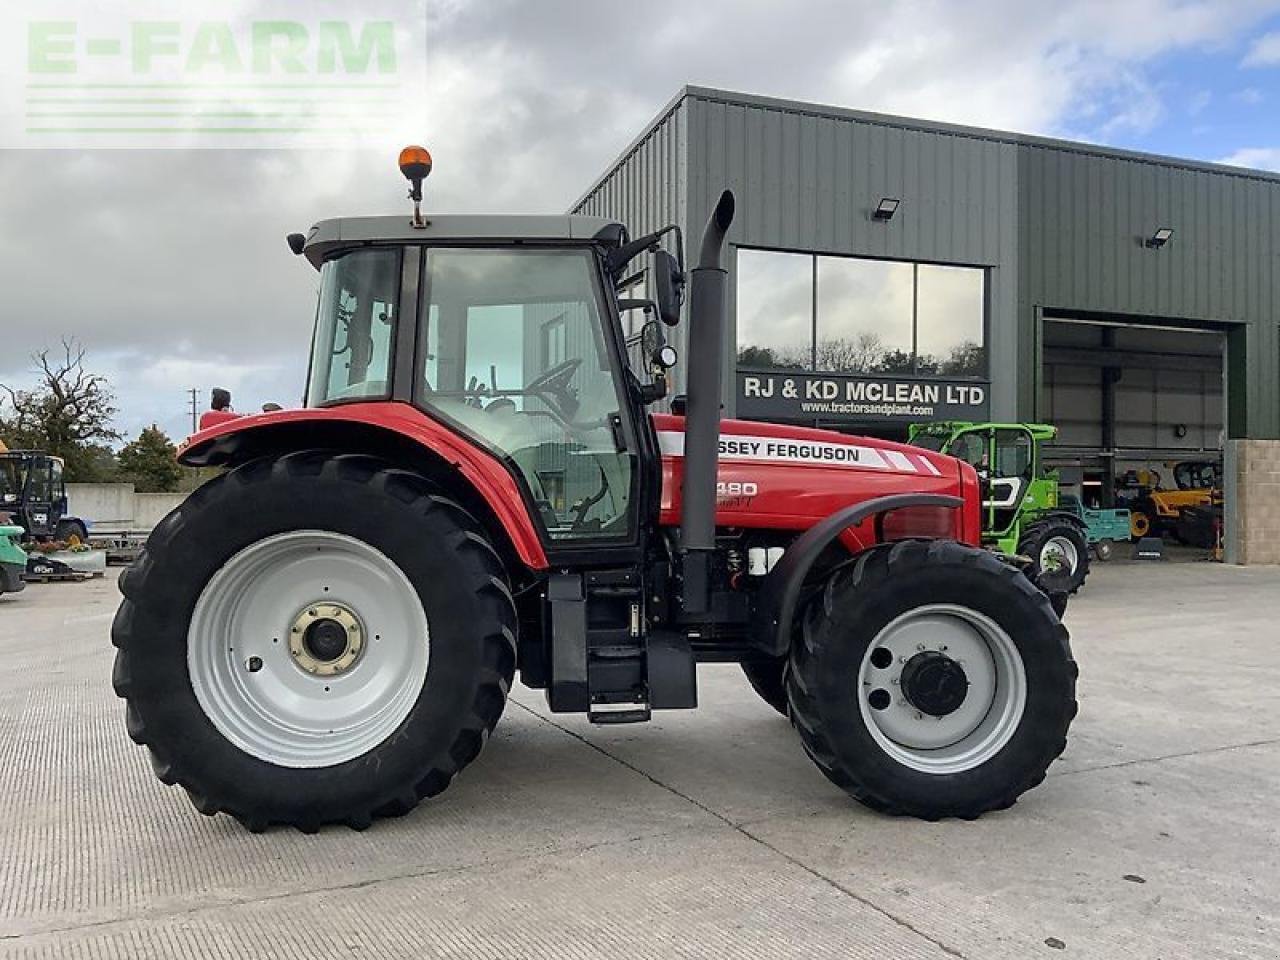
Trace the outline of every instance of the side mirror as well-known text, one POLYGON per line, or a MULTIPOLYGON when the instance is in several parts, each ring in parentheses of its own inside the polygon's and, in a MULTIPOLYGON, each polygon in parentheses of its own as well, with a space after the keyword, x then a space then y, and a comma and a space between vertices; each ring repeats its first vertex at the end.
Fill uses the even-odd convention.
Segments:
POLYGON ((660 326, 654 321, 648 321, 644 326, 641 333, 640 343, 641 351, 649 364, 651 370, 664 372, 675 366, 678 361, 678 355, 675 348, 666 343, 660 326))
POLYGON ((674 348, 666 344, 661 325, 657 321, 649 320, 642 328, 639 347, 653 379, 651 383, 640 385, 641 400, 647 405, 663 398, 667 395, 668 385, 667 371, 677 364, 678 357, 674 348))
POLYGON ((670 327, 679 323, 681 306, 683 299, 684 277, 677 258, 665 250, 657 250, 653 255, 652 267, 653 285, 653 295, 661 320, 670 327))

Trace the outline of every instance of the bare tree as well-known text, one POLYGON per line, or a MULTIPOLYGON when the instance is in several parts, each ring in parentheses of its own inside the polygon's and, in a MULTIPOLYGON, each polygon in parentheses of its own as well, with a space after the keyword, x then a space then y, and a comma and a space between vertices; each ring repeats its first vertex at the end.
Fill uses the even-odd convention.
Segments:
POLYGON ((880 336, 874 332, 864 331, 851 338, 839 338, 822 340, 817 343, 816 356, 816 369, 822 371, 845 372, 862 372, 876 369, 885 351, 880 336))
POLYGON ((74 340, 63 339, 61 357, 47 348, 33 356, 38 383, 34 388, 25 390, 0 383, 5 398, 0 398, 0 429, 10 445, 43 449, 67 460, 68 474, 75 474, 81 461, 90 462, 92 449, 121 437, 111 424, 117 410, 107 379, 85 369, 86 350, 74 340))

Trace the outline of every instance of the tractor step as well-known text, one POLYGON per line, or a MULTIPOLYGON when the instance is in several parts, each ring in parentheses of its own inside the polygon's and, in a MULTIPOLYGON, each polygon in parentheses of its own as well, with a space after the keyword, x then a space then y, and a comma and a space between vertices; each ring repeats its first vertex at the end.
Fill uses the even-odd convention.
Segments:
POLYGON ((589 722, 600 725, 622 724, 648 722, 651 718, 651 708, 647 705, 611 705, 607 707, 602 704, 593 706, 588 713, 589 722))
POLYGON ((582 574, 556 573, 549 578, 547 594, 550 610, 551 636, 547 698, 553 712, 586 712, 593 723, 628 723, 649 720, 652 709, 689 709, 697 706, 695 659, 687 638, 679 632, 656 630, 643 632, 644 618, 631 570, 594 571, 586 583, 582 574))

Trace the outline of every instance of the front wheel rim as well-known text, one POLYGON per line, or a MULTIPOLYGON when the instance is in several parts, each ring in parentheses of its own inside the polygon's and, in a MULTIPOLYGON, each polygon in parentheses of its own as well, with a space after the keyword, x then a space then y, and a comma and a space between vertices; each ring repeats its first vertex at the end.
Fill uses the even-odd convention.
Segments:
POLYGON ((936 775, 961 773, 976 768, 994 757, 1006 746, 1018 728, 1026 707, 1027 681, 1021 655, 1006 631, 985 615, 965 606, 934 603, 905 612, 886 625, 868 646, 860 666, 857 689, 861 717, 868 732, 883 751, 902 765, 920 772, 936 775), (961 705, 942 716, 928 715, 909 699, 902 685, 908 663, 921 656, 947 658, 959 665, 968 684, 961 705))
POLYGON ((1040 549, 1040 570, 1050 573, 1058 573, 1064 575, 1074 575, 1078 567, 1079 555, 1076 545, 1067 537, 1063 535, 1056 535, 1047 539, 1040 549))
POLYGON ((364 755, 386 740, 410 714, 424 686, 429 659, 429 631, 425 611, 411 582, 391 559, 364 541, 330 531, 306 530, 279 534, 260 540, 232 556, 208 581, 195 605, 187 636, 188 671, 197 702, 216 729, 239 749, 263 761, 290 768, 315 768, 335 765, 364 755), (342 650, 311 650, 300 655, 295 632, 317 618, 330 619, 344 627, 348 639, 342 650))

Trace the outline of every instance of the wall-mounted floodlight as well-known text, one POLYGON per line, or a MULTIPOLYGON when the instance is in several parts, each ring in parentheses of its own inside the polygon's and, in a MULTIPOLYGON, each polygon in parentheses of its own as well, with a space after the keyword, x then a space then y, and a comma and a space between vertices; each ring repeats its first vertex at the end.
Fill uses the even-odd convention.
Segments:
POLYGON ((1169 241, 1174 233, 1173 229, 1161 227, 1155 231, 1153 235, 1146 239, 1145 244, 1148 248, 1157 249, 1164 247, 1169 241))
POLYGON ((900 199, 885 197, 880 200, 872 215, 873 219, 879 221, 887 221, 893 218, 900 203, 900 199))

